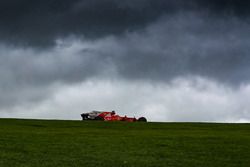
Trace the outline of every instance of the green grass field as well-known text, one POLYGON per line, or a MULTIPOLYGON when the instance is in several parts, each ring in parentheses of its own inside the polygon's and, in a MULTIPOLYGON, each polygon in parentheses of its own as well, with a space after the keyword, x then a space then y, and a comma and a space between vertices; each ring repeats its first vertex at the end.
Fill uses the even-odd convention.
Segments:
POLYGON ((170 166, 189 167, 227 167, 250 166, 250 124, 222 124, 188 123, 137 123, 115 122, 101 122, 63 121, 27 120, 4 119, 0 119, 0 166, 7 167, 27 167, 31 166, 38 167, 62 167, 66 166, 75 167, 142 167, 166 167, 170 166))

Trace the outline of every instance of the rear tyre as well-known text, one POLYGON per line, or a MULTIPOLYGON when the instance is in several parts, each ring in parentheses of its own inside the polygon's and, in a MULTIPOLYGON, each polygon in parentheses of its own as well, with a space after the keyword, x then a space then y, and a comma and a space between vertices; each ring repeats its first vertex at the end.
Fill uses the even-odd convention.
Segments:
POLYGON ((140 117, 138 120, 138 122, 147 122, 147 119, 144 117, 140 117))
POLYGON ((90 115, 86 114, 82 113, 84 114, 81 114, 82 120, 88 120, 88 116, 90 115))
POLYGON ((103 117, 97 116, 96 118, 95 116, 95 120, 100 121, 104 121, 104 118, 103 117))

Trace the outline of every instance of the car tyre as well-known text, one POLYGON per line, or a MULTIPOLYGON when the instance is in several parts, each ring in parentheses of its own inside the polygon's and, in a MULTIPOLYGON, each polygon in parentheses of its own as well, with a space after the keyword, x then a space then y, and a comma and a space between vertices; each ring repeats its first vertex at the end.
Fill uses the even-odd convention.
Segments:
POLYGON ((147 122, 147 119, 145 117, 141 117, 137 120, 140 122, 147 122))

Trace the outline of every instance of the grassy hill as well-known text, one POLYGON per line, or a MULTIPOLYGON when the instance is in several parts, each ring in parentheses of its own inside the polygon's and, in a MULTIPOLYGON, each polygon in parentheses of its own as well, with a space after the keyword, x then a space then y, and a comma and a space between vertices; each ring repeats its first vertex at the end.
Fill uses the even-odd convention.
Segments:
POLYGON ((0 119, 0 166, 7 167, 27 167, 31 166, 38 167, 62 167, 66 166, 75 167, 83 166, 88 167, 164 167, 172 166, 187 167, 234 167, 243 166, 248 167, 250 163, 250 124, 227 124, 183 123, 137 123, 115 122, 93 122, 71 121, 22 120, 8 119, 0 119))

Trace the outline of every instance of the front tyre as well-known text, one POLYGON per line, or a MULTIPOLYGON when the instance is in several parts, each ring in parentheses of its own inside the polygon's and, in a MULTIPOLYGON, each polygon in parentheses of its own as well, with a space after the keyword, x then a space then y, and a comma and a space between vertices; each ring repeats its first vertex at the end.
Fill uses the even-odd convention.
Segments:
POLYGON ((144 117, 140 117, 138 120, 138 122, 147 122, 147 119, 144 117))

